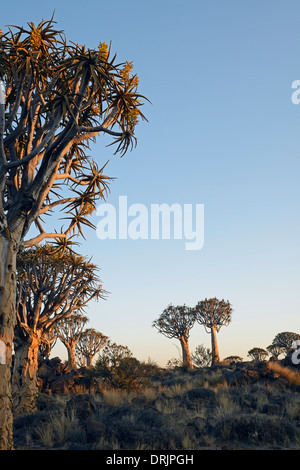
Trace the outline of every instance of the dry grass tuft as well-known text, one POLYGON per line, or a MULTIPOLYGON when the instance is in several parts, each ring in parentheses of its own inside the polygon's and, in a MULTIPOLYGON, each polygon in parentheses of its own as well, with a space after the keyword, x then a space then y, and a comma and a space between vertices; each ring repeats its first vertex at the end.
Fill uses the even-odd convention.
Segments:
POLYGON ((296 385, 300 385, 300 372, 292 369, 288 367, 283 366, 278 363, 274 362, 269 362, 268 366, 269 366, 270 370, 277 373, 282 377, 286 379, 291 384, 296 385))

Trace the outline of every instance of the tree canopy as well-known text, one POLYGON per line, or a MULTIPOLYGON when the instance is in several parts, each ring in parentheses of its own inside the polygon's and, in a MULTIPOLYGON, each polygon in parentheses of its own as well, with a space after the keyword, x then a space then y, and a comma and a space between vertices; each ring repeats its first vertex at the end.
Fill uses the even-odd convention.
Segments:
POLYGON ((17 329, 28 335, 41 329, 45 335, 52 330, 61 320, 69 317, 75 312, 82 312, 90 301, 105 298, 105 293, 98 275, 98 267, 84 257, 67 252, 63 255, 57 254, 55 249, 49 244, 25 250, 18 255, 17 298, 17 329))
POLYGON ((53 18, 36 25, 31 22, 25 27, 13 26, 0 36, 0 74, 5 102, 0 111, 0 216, 1 228, 6 227, 11 231, 22 225, 21 238, 25 237, 34 221, 39 234, 25 241, 25 246, 32 246, 45 238, 55 238, 61 246, 75 233, 83 234, 82 225, 92 226, 88 218, 95 208, 96 201, 105 196, 109 188, 110 177, 104 175, 105 165, 100 166, 87 155, 90 143, 98 134, 105 133, 111 135, 117 152, 123 155, 136 144, 135 129, 139 119, 146 119, 140 109, 144 97, 138 93, 138 76, 132 73, 133 62, 116 63, 116 55, 112 56, 110 47, 104 43, 93 49, 67 41, 63 32, 56 29, 53 18), (66 227, 62 226, 60 231, 47 232, 43 223, 42 216, 53 212, 56 207, 65 213, 66 227))

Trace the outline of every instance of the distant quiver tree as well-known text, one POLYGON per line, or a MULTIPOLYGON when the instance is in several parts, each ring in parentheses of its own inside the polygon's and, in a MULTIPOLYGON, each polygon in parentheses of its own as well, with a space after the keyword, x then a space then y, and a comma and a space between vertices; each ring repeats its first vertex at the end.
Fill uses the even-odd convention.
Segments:
POLYGON ((173 306, 171 303, 162 313, 157 320, 154 321, 152 326, 156 328, 158 332, 171 339, 175 338, 179 340, 182 348, 182 365, 193 368, 193 366, 189 349, 189 341, 190 331, 195 322, 195 317, 193 309, 185 305, 181 306, 173 306))
POLYGON ((77 368, 75 351, 75 347, 79 340, 85 326, 88 321, 87 317, 81 314, 75 313, 70 316, 63 319, 57 324, 56 328, 56 332, 57 336, 67 349, 68 359, 68 365, 71 370, 75 370, 77 368))
POLYGON ((194 310, 195 311, 196 319, 198 323, 204 326, 206 331, 211 334, 211 342, 212 364, 220 363, 220 359, 216 333, 220 330, 222 326, 227 326, 231 321, 232 313, 232 309, 231 304, 223 299, 219 300, 216 298, 207 299, 199 301, 194 310))

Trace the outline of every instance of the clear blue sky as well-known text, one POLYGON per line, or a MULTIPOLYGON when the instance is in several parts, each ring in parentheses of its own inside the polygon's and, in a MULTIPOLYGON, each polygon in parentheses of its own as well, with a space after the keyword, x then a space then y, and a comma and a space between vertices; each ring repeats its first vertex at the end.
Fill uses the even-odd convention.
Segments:
MULTIPOLYGON (((193 305, 205 297, 225 298, 231 302, 234 310, 232 324, 219 332, 218 339, 221 358, 235 353, 247 359, 247 351, 254 346, 265 348, 270 344, 277 333, 284 331, 300 332, 299 300, 299 189, 300 107, 291 103, 292 81, 300 79, 300 3, 296 0, 243 0, 135 0, 107 2, 91 0, 87 3, 67 0, 43 2, 30 0, 23 2, 18 0, 1 5, 1 29, 7 24, 26 25, 27 21, 37 21, 50 18, 55 8, 55 20, 70 40, 94 48, 101 42, 112 42, 112 51, 117 53, 119 61, 134 61, 134 70, 140 77, 140 91, 152 101, 142 109, 150 122, 140 124, 137 129, 138 147, 122 159, 112 155, 111 149, 103 146, 109 140, 101 138, 91 151, 96 161, 105 163, 109 159, 107 172, 116 178, 107 201, 117 205, 119 195, 127 195, 129 203, 205 204, 205 244, 201 251, 185 251, 183 240, 99 240, 94 231, 89 230, 81 248, 82 253, 92 256, 95 263, 100 266, 104 287, 111 292, 107 300, 91 305, 87 312, 90 319, 89 326, 101 331, 117 343, 128 345, 138 359, 150 358, 163 366, 170 357, 178 357, 179 341, 167 339, 151 327, 152 323, 169 303, 193 305)), ((192 351, 199 343, 210 347, 210 338, 201 326, 195 326, 191 332, 190 345, 192 351)), ((62 346, 58 353, 66 354, 62 346)))

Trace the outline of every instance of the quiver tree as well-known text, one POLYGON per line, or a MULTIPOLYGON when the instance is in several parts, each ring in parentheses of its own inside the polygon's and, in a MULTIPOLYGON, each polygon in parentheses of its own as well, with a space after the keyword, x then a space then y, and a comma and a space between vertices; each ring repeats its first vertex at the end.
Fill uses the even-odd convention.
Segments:
POLYGON ((104 42, 92 50, 72 42, 68 43, 62 31, 55 30, 53 18, 35 26, 31 21, 26 28, 15 26, 0 34, 0 286, 0 340, 5 346, 5 366, 0 368, 0 449, 13 449, 11 394, 11 366, 13 335, 15 323, 16 283, 16 254, 22 246, 31 247, 47 238, 54 238, 61 252, 73 242, 69 239, 76 234, 81 234, 84 225, 92 227, 89 217, 96 207, 96 202, 106 194, 110 178, 104 175, 104 164, 99 165, 87 155, 89 145, 98 135, 107 134, 116 146, 116 151, 123 155, 137 142, 134 133, 139 118, 145 118, 140 110, 142 96, 138 94, 138 76, 131 74, 132 66, 130 62, 115 64, 116 56, 111 57, 110 50, 104 42), (44 225, 42 217, 58 209, 68 217, 67 224, 57 231, 52 228, 50 218, 48 228, 44 225), (36 233, 29 234, 30 228, 37 229, 36 233))
POLYGON ((220 330, 222 326, 226 326, 230 323, 231 319, 232 312, 232 308, 229 301, 219 300, 216 298, 212 298, 210 299, 206 299, 202 301, 199 301, 194 310, 196 317, 197 322, 205 327, 206 331, 211 334, 211 343, 212 361, 212 365, 220 362, 220 360, 216 333, 220 330))
POLYGON ((265 349, 257 347, 255 347, 248 351, 248 356, 255 362, 265 361, 268 356, 268 351, 265 350, 265 349))
POLYGON ((281 332, 276 335, 272 343, 273 347, 276 346, 281 349, 281 352, 286 354, 287 355, 292 348, 293 350, 293 343, 298 340, 300 340, 300 336, 298 333, 290 332, 281 332))
POLYGON ((190 331, 195 322, 195 316, 193 310, 185 305, 181 306, 174 306, 170 304, 163 312, 158 319, 154 321, 152 326, 156 328, 158 332, 169 338, 175 338, 179 340, 182 348, 182 365, 193 368, 192 362, 189 349, 189 339, 190 331))
POLYGON ((67 350, 68 356, 68 365, 71 370, 76 369, 76 364, 75 347, 81 336, 83 329, 88 321, 87 317, 81 314, 74 314, 69 317, 65 318, 58 323, 56 328, 56 332, 57 336, 65 346, 67 350))
POLYGON ((285 351, 285 349, 284 347, 277 344, 273 342, 273 343, 266 348, 269 354, 271 354, 272 358, 276 360, 278 359, 281 354, 285 351))
POLYGON ((75 354, 78 354, 80 358, 84 357, 86 366, 88 368, 92 367, 92 362, 94 357, 106 344, 108 340, 108 337, 99 332, 92 328, 90 328, 83 331, 75 347, 75 354))
POLYGON ((97 273, 98 268, 84 257, 67 252, 63 255, 57 253, 51 245, 45 245, 39 247, 28 249, 18 254, 17 269, 18 273, 17 280, 17 306, 16 310, 17 318, 14 346, 15 353, 12 386, 12 391, 14 410, 16 414, 31 412, 35 410, 38 391, 37 382, 38 356, 39 348, 46 338, 55 328, 58 323, 71 316, 75 312, 83 310, 91 300, 97 300, 105 295, 97 273))

